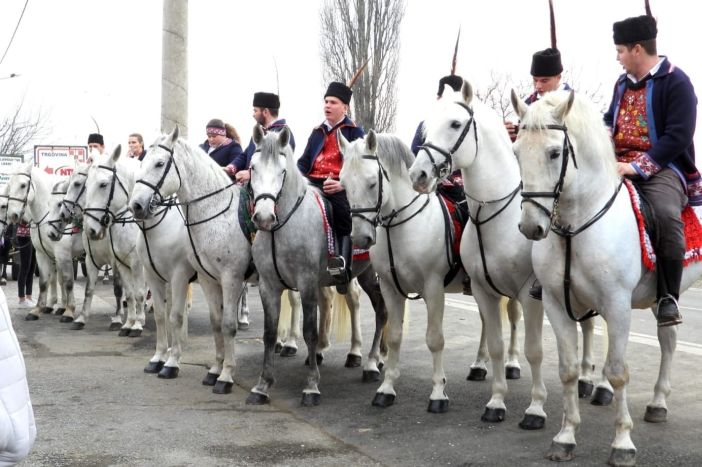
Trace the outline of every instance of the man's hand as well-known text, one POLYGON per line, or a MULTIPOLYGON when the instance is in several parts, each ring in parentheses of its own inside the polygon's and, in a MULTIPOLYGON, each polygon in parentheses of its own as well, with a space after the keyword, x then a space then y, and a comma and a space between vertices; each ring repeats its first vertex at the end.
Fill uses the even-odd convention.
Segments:
POLYGON ((514 142, 516 139, 518 131, 518 126, 511 122, 505 120, 504 124, 509 136, 511 141, 514 142))
POLYGON ((340 192, 344 190, 340 182, 341 181, 330 179, 332 178, 326 178, 323 184, 323 190, 325 194, 335 194, 340 192))
POLYGON ((235 178, 238 183, 242 183, 242 184, 246 182, 250 179, 250 171, 248 170, 241 170, 243 171, 239 171, 235 174, 235 178))
POLYGON ((633 176, 637 175, 637 173, 631 164, 629 163, 618 162, 617 165, 617 170, 620 175, 625 176, 633 176))

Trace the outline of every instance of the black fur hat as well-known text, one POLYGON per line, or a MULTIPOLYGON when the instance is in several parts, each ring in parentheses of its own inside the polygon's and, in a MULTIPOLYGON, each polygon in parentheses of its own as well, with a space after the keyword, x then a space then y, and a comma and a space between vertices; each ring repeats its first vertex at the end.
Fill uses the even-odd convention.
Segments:
POLYGON ((562 73, 563 69, 561 61, 561 54, 556 48, 547 48, 533 54, 531 68, 531 75, 535 77, 547 77, 556 76, 562 73))
POLYGON ((631 44, 657 38, 657 27, 655 19, 647 14, 635 17, 631 17, 613 24, 613 39, 615 45, 631 44))
POLYGON ((96 143, 101 145, 104 146, 104 139, 102 135, 98 133, 90 133, 88 139, 88 144, 91 144, 96 143))
POLYGON ((253 101, 253 106, 256 107, 274 109, 279 109, 280 105, 279 96, 275 94, 266 92, 258 92, 254 94, 253 101))
POLYGON ((331 82, 324 96, 325 98, 331 96, 335 97, 339 99, 344 103, 348 105, 352 96, 353 91, 346 84, 339 82, 331 82))
POLYGON ((441 78, 439 82, 439 87, 437 92, 437 96, 440 97, 442 96, 444 89, 444 85, 448 85, 456 92, 461 90, 463 83, 463 79, 458 75, 448 75, 441 78))

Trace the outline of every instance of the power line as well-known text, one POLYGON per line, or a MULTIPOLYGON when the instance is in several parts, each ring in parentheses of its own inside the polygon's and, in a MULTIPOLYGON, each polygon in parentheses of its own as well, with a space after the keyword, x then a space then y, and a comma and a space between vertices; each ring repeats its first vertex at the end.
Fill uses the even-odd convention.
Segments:
POLYGON ((7 54, 12 43, 16 33, 22 20, 24 14, 29 0, 26 0, 22 11, 12 35, 9 42, 3 55, 0 59, 0 63, 1 65, 3 61, 7 54))

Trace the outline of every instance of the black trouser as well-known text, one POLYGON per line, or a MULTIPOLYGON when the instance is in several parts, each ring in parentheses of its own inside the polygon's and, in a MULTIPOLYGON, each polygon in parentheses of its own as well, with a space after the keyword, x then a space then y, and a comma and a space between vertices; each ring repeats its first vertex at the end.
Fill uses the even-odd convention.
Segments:
POLYGON ((665 260, 683 260, 686 247, 681 213, 687 204, 688 200, 679 177, 673 169, 665 168, 651 177, 647 180, 636 180, 637 185, 654 210, 657 224, 657 239, 654 248, 657 258, 665 260))
POLYGON ((32 288, 34 275, 34 271, 36 267, 36 257, 35 250, 31 242, 31 237, 17 237, 17 248, 20 254, 20 267, 17 287, 18 293, 18 297, 22 298, 26 295, 32 295, 32 288))
POLYGON ((333 216, 333 224, 332 226, 337 238, 350 235, 352 228, 352 222, 351 218, 350 207, 345 191, 333 194, 325 194, 322 189, 324 179, 309 179, 311 184, 317 187, 321 190, 323 195, 329 202, 331 204, 333 216))

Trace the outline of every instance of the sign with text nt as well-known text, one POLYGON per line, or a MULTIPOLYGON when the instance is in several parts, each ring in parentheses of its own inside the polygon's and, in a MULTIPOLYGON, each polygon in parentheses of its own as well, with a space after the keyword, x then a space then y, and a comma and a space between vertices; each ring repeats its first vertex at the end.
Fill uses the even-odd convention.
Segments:
POLYGON ((43 145, 34 147, 34 164, 49 174, 55 174, 61 176, 70 176, 78 163, 83 163, 87 161, 88 148, 85 146, 63 146, 43 145))

